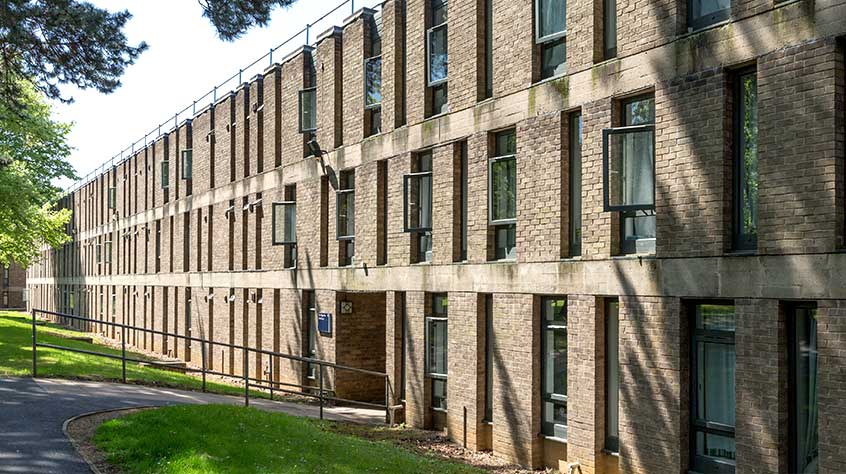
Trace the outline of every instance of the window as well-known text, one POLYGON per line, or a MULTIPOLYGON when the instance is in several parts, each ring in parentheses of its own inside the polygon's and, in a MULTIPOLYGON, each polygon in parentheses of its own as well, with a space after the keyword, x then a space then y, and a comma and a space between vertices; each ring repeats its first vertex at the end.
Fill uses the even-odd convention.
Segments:
POLYGON ((112 210, 116 209, 116 188, 114 187, 109 187, 108 190, 108 194, 107 198, 108 202, 108 209, 112 210))
POLYGON ((619 379, 620 375, 619 370, 619 304, 617 300, 610 299, 605 302, 605 417, 606 424, 605 429, 605 449, 612 452, 619 452, 619 392, 620 386, 619 379))
POLYGON ((299 91, 299 130, 301 133, 312 132, 316 131, 316 87, 305 89, 299 91))
MULTIPOLYGON (((313 291, 304 291, 303 295, 305 312, 304 319, 304 331, 305 345, 306 349, 303 355, 304 357, 316 359, 317 355, 316 347, 317 345, 317 310, 315 300, 315 295, 313 291)), ((306 377, 310 379, 315 379, 317 375, 316 371, 318 368, 317 364, 306 363, 306 377)))
POLYGON ((494 155, 488 162, 489 185, 488 202, 489 224, 493 227, 494 235, 494 256, 496 260, 516 258, 516 133, 514 129, 494 134, 494 155))
POLYGON ((757 108, 757 84, 754 68, 739 73, 736 77, 734 93, 733 122, 733 235, 732 243, 734 250, 755 250, 757 246, 758 169, 757 141, 758 131, 757 108))
POLYGON ((655 186, 654 182, 655 170, 654 123, 655 119, 654 98, 650 95, 628 99, 622 102, 620 122, 622 126, 603 130, 603 177, 604 207, 605 211, 620 211, 621 254, 642 253, 654 253, 655 245, 655 186))
POLYGON ((819 444, 818 427, 819 423, 818 398, 818 370, 817 329, 816 306, 805 304, 798 304, 790 307, 788 313, 790 318, 789 329, 790 410, 790 449, 789 454, 790 472, 809 474, 818 472, 819 444))
POLYGON ((468 219, 468 161, 467 142, 463 141, 458 145, 460 177, 460 185, 458 190, 460 194, 459 211, 459 232, 457 237, 460 239, 459 250, 456 261, 467 261, 467 241, 468 219))
POLYGON ((412 253, 413 262, 431 262, 432 254, 432 155, 431 150, 414 155, 412 166, 413 173, 403 176, 404 188, 404 231, 414 234, 412 253))
POLYGON ((9 268, 4 266, 3 268, 3 272, 2 283, 3 288, 8 288, 10 285, 10 273, 9 268))
POLYGON ((603 0, 603 59, 606 60, 616 57, 617 53, 617 17, 616 0, 603 0))
POLYGON ((535 0, 536 21, 535 28, 535 39, 539 49, 540 61, 540 79, 545 79, 566 73, 566 0, 535 0))
POLYGON ((426 32, 427 60, 427 83, 431 106, 429 115, 437 115, 448 111, 448 92, 447 88, 448 68, 448 33, 447 24, 448 0, 430 0, 430 26, 426 32))
POLYGON ((484 45, 484 87, 482 97, 483 100, 493 96, 493 0, 484 0, 484 26, 485 30, 484 45))
POLYGON ((104 255, 103 258, 103 262, 109 264, 113 263, 112 262, 112 241, 105 241, 103 251, 104 255))
POLYGON ((735 441, 735 313, 733 305, 702 303, 693 306, 692 364, 691 425, 691 469, 701 473, 734 473, 736 452, 735 441))
POLYGON ((494 334, 493 327, 493 296, 490 294, 484 295, 485 313, 485 404, 484 421, 493 422, 493 341, 494 334))
POLYGON ((161 189, 169 189, 169 161, 164 159, 161 163, 161 189))
POLYGON ((432 408, 440 410, 447 410, 447 386, 446 382, 448 370, 448 298, 446 294, 431 294, 431 309, 425 320, 426 328, 426 373, 432 381, 432 408))
POLYGON ((542 347, 542 431, 544 435, 567 439, 567 306, 567 298, 555 297, 546 297, 541 299, 542 347))
POLYGON ((296 224, 296 201, 272 202, 272 245, 296 245, 297 241, 296 224))
POLYGON ((364 93, 365 103, 365 128, 367 136, 381 133, 381 104, 382 100, 381 83, 382 79, 381 70, 382 61, 381 56, 381 32, 382 26, 381 11, 377 11, 370 21, 370 33, 369 52, 364 63, 364 73, 365 89, 364 93))
POLYGON ((355 169, 352 170, 342 170, 340 174, 339 185, 339 189, 336 193, 336 237, 340 244, 339 251, 339 266, 348 266, 354 264, 355 246, 355 169))
POLYGON ((187 149, 181 151, 182 165, 182 173, 181 179, 186 180, 192 180, 192 149, 187 149))
POLYGON ((696 30, 715 24, 728 19, 731 13, 731 0, 689 0, 688 9, 688 21, 689 29, 696 30))
POLYGON ((580 112, 576 112, 569 115, 569 235, 569 256, 581 256, 582 228, 582 163, 581 159, 582 137, 582 116, 580 112))

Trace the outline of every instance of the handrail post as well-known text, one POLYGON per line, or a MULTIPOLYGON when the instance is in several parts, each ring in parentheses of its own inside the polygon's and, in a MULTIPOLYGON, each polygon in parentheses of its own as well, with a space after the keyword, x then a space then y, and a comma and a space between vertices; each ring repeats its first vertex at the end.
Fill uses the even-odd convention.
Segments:
POLYGON ((243 350, 243 363, 244 381, 245 387, 244 398, 244 402, 245 406, 249 406, 249 371, 248 373, 249 365, 249 356, 248 352, 245 347, 243 350))
POLYGON ((321 364, 319 364, 319 402, 320 400, 319 416, 320 420, 323 420, 324 416, 324 366, 321 364))
POLYGON ((202 384, 202 392, 206 392, 206 342, 205 338, 201 338, 201 362, 202 384))
POLYGON ((37 377, 37 355, 36 350, 37 346, 36 333, 36 312, 34 308, 31 310, 32 322, 31 320, 32 326, 32 377, 35 378, 37 377))
POLYGON ((125 385, 126 381, 126 326, 122 324, 121 329, 121 335, 122 357, 122 381, 125 385))

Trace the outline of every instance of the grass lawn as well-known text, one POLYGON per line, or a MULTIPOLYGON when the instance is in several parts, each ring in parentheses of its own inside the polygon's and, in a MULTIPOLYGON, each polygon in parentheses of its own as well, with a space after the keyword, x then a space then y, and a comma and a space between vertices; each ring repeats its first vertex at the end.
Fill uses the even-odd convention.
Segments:
MULTIPOLYGON (((75 379, 121 381, 121 361, 102 357, 48 348, 38 347, 38 377, 51 377, 75 379)), ((31 376, 32 361, 31 346, 31 317, 27 314, 18 312, 0 311, 0 375, 23 376, 31 376)), ((142 384, 197 390, 201 390, 202 384, 201 379, 180 373, 127 363, 127 381, 142 384)), ((101 345, 67 339, 68 336, 90 335, 89 334, 62 328, 51 324, 37 327, 37 340, 40 342, 119 355, 121 351, 101 345)), ((243 388, 219 383, 207 382, 207 391, 224 394, 243 395, 243 388)), ((144 360, 149 358, 143 355, 127 351, 128 356, 144 360)), ((251 391, 252 396, 267 398, 267 394, 251 391)))
POLYGON ((371 441, 330 431, 328 423, 277 413, 271 413, 238 406, 204 405, 200 406, 176 406, 144 411, 108 421, 98 428, 93 440, 95 445, 106 454, 108 461, 128 473, 291 473, 404 473, 480 474, 486 472, 474 467, 430 456, 420 455, 386 441, 371 441))

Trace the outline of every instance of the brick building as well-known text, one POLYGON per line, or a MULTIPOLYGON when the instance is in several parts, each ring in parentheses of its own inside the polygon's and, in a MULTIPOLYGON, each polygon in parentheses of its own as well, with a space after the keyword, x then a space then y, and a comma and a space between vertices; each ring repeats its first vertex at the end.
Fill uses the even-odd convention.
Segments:
POLYGON ((13 263, 7 266, 0 265, 0 278, 0 309, 20 309, 26 306, 25 295, 27 287, 26 281, 27 277, 26 270, 17 264, 13 263))
MULTIPOLYGON (((32 305, 295 354, 386 372, 408 425, 446 429, 453 440, 533 466, 579 463, 582 473, 844 473, 846 441, 846 253, 846 167, 846 0, 650 0, 639 2, 559 0, 388 0, 376 11, 364 9, 326 32, 64 198, 60 205, 73 209, 72 243, 45 255, 29 272, 32 305), (331 331, 317 331, 320 312, 333 317, 331 331)), ((364 379, 339 376, 329 382, 339 395, 364 400, 382 397, 383 389, 364 379)), ((133 334, 132 344, 197 363, 198 347, 133 334)), ((273 361, 275 380, 306 385, 314 372, 297 364, 273 361)), ((218 370, 240 374, 241 353, 211 346, 209 363, 218 370)), ((267 370, 267 361, 255 360, 250 370, 267 370)))

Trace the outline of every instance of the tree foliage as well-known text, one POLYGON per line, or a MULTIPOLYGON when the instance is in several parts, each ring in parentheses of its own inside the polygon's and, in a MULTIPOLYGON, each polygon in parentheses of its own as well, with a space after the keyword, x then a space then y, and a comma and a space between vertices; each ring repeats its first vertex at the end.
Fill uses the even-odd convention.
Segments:
POLYGON ((198 0, 203 9, 203 15, 210 21, 217 31, 220 38, 226 41, 231 41, 238 38, 253 26, 266 26, 270 20, 271 12, 277 7, 288 7, 297 0, 198 0))
POLYGON ((65 141, 70 125, 51 120, 49 107, 45 102, 42 94, 29 82, 21 80, 16 86, 21 93, 16 106, 23 106, 24 114, 0 101, 0 264, 5 265, 13 261, 25 266, 38 256, 40 247, 45 243, 55 247, 69 240, 63 228, 70 218, 70 210, 57 210, 52 207, 61 191, 52 184, 53 180, 60 177, 75 178, 74 171, 66 160, 70 150, 65 141))

